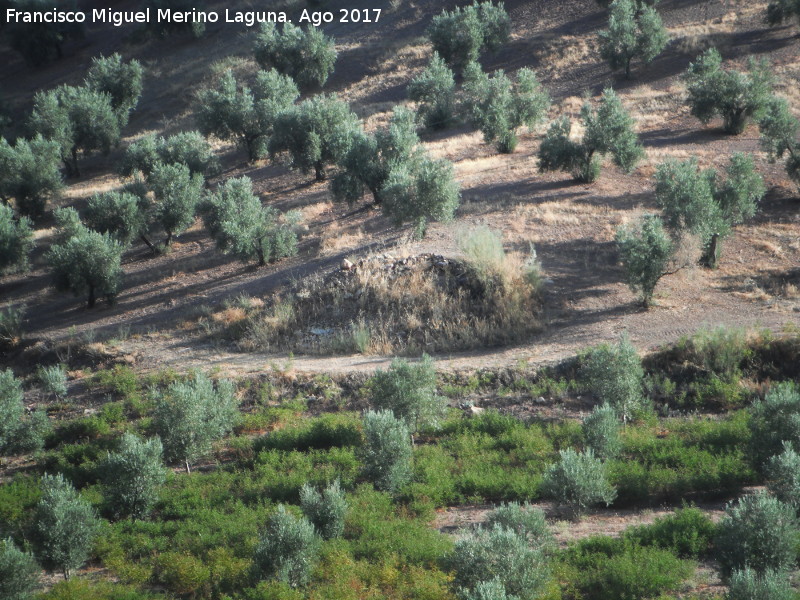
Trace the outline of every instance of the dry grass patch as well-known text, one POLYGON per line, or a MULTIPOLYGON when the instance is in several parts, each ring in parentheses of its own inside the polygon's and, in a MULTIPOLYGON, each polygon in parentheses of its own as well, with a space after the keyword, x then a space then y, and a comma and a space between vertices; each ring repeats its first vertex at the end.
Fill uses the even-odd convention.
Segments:
POLYGON ((247 331, 240 345, 246 350, 278 350, 315 354, 340 354, 344 353, 416 355, 424 351, 433 352, 460 350, 499 345, 519 341, 539 328, 540 299, 536 281, 526 275, 524 262, 516 257, 510 257, 499 264, 469 262, 426 254, 397 260, 385 255, 361 260, 350 269, 341 269, 327 276, 308 281, 290 296, 272 298, 267 308, 251 313, 247 331))
POLYGON ((322 234, 320 244, 320 253, 323 255, 329 255, 338 254, 344 251, 354 249, 363 244, 366 237, 364 231, 360 228, 352 232, 344 231, 336 222, 326 229, 322 234))

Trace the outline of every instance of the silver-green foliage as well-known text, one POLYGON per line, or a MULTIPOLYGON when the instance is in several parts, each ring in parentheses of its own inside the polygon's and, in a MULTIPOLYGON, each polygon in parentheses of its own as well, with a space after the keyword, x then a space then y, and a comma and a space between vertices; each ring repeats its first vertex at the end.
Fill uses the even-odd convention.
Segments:
POLYGON ((742 497, 736 504, 729 503, 725 511, 725 516, 719 524, 717 537, 715 541, 716 555, 723 576, 728 577, 735 570, 749 567, 758 574, 762 575, 771 570, 785 572, 793 568, 797 557, 797 537, 800 532, 800 526, 793 507, 763 493, 758 493, 742 497))
POLYGON ((592 450, 596 456, 604 460, 615 458, 619 453, 622 447, 620 435, 620 424, 617 412, 609 403, 604 403, 595 407, 591 413, 584 420, 582 427, 583 434, 586 441, 586 446, 592 450))
POLYGON ((427 128, 435 130, 444 129, 453 124, 455 109, 455 78, 452 71, 438 53, 434 52, 433 56, 427 68, 410 82, 407 92, 410 99, 418 103, 417 113, 427 128))
POLYGON ((39 568, 33 556, 18 549, 11 538, 0 540, 0 597, 4 600, 28 600, 33 597, 33 593, 39 584, 39 568))
POLYGON ((774 162, 785 157, 785 168, 788 175, 793 182, 800 187, 800 142, 797 135, 800 128, 800 123, 792 114, 788 103, 784 98, 772 97, 767 103, 759 122, 762 149, 767 152, 770 162, 774 162))
POLYGON ((59 398, 64 398, 67 394, 67 374, 65 365, 60 364, 47 367, 43 366, 39 366, 36 373, 39 384, 43 392, 50 394, 59 398))
POLYGON ((498 525, 510 530, 528 541, 529 545, 547 550, 553 546, 554 538, 548 526, 544 512, 528 503, 509 502, 499 506, 489 513, 486 520, 486 526, 490 528, 498 525))
POLYGON ((0 274, 12 273, 27 270, 29 263, 29 257, 35 245, 33 238, 33 232, 30 220, 26 217, 16 218, 13 209, 9 206, 0 203, 0 274))
POLYGON ((590 350, 585 357, 580 370, 580 377, 592 393, 603 402, 610 404, 625 423, 648 405, 643 394, 644 372, 637 352, 627 335, 623 335, 618 343, 613 345, 604 344, 590 350))
MULTIPOLYGON (((541 548, 531 546, 526 538, 496 523, 490 528, 473 531, 456 541, 452 554, 447 559, 449 566, 454 572, 454 585, 459 595, 464 598, 476 597, 480 585, 494 581, 501 584, 506 594, 524 600, 534 600, 541 593, 548 577, 547 559, 541 548)), ((497 588, 497 583, 491 586, 497 588)), ((484 594, 489 590, 482 590, 484 594)))
POLYGON ((326 179, 325 169, 327 164, 340 162, 346 155, 360 129, 359 121, 346 102, 340 100, 334 95, 321 94, 307 99, 300 104, 286 109, 277 116, 274 125, 274 130, 269 142, 269 153, 273 158, 284 152, 288 154, 290 166, 306 173, 314 169, 316 180, 321 181, 326 179))
POLYGON ((800 388, 789 381, 771 386, 763 401, 755 401, 751 408, 750 426, 752 443, 750 453, 754 460, 756 466, 764 466, 769 458, 782 452, 787 442, 795 452, 800 452, 800 388))
POLYGON ((45 436, 51 429, 50 422, 45 411, 41 410, 26 415, 24 404, 24 396, 21 383, 9 368, 0 372, 0 455, 7 455, 38 450, 43 446, 45 436))
POLYGON ((515 82, 501 70, 496 71, 490 76, 482 71, 479 63, 471 63, 465 70, 465 82, 464 86, 473 122, 483 132, 485 142, 494 143, 498 151, 504 153, 512 153, 517 145, 517 130, 523 126, 532 128, 545 118, 550 105, 550 98, 539 82, 534 71, 526 68, 518 70, 515 82))
POLYGON ((365 442, 359 452, 365 476, 381 491, 396 492, 411 479, 411 467, 412 451, 410 431, 404 421, 395 417, 390 410, 369 411, 364 414, 362 421, 365 442))
POLYGON ((725 600, 792 600, 796 597, 786 574, 768 570, 761 574, 748 567, 733 571, 728 582, 729 589, 725 600))
POLYGON ((281 221, 281 212, 271 207, 263 206, 259 198, 253 194, 252 182, 248 177, 227 180, 210 195, 203 211, 205 225, 221 251, 235 256, 244 262, 256 260, 260 266, 276 260, 297 254, 297 237, 291 227, 281 221))
POLYGON ((16 140, 13 146, 0 135, 0 198, 5 204, 13 200, 20 215, 35 218, 42 216, 49 202, 58 196, 63 188, 63 184, 60 163, 61 150, 58 141, 47 139, 38 134, 30 140, 21 138, 16 140))
POLYGON ((88 294, 88 307, 92 309, 98 296, 104 296, 110 302, 114 301, 122 274, 121 263, 122 245, 108 233, 102 234, 87 228, 81 224, 74 210, 63 210, 57 218, 56 242, 45 256, 52 275, 54 287, 60 291, 67 291, 77 295, 88 294))
POLYGON ((262 68, 272 67, 280 73, 290 77, 302 88, 308 88, 312 86, 323 86, 334 69, 337 56, 333 39, 327 36, 318 27, 309 27, 304 30, 290 23, 283 24, 281 30, 273 23, 263 23, 257 36, 254 50, 256 60, 262 68))
POLYGON ((130 113, 137 105, 142 92, 144 70, 142 66, 137 60, 133 59, 125 63, 119 54, 116 53, 109 57, 92 58, 92 65, 88 71, 85 83, 88 88, 97 92, 108 94, 111 100, 111 105, 115 112, 121 127, 125 126, 128 122, 130 113))
POLYGON ((220 439, 232 429, 238 415, 234 384, 226 379, 218 381, 216 387, 209 377, 197 372, 192 379, 171 384, 164 392, 158 395, 153 418, 153 425, 163 444, 165 458, 169 462, 183 462, 189 471, 192 462, 210 452, 213 442, 220 439))
POLYGON ((627 283, 633 292, 639 293, 645 308, 650 306, 655 288, 659 280, 668 272, 667 268, 674 254, 674 244, 664 227, 662 219, 656 215, 646 215, 634 226, 620 226, 616 233, 616 242, 625 271, 627 283))
POLYGON ((626 78, 630 78, 631 63, 634 58, 639 58, 645 64, 652 62, 662 51, 669 40, 669 36, 655 7, 646 5, 639 8, 634 0, 615 0, 610 4, 608 30, 600 32, 601 56, 608 61, 613 70, 625 68, 626 78))
POLYGON ((181 164, 157 164, 149 178, 149 186, 155 196, 155 203, 152 212, 153 220, 166 232, 165 246, 169 246, 173 237, 183 232, 194 222, 196 209, 202 198, 204 187, 204 177, 199 174, 192 175, 188 167, 181 164))
POLYGON ((200 131, 207 136, 214 136, 220 139, 234 141, 246 149, 250 162, 267 155, 269 139, 273 132, 275 121, 281 112, 290 108, 299 95, 298 87, 291 78, 274 70, 259 71, 251 88, 238 83, 230 69, 220 79, 215 88, 210 88, 199 93, 196 116, 200 131))
POLYGON ((303 512, 323 539, 331 539, 340 537, 344 531, 347 503, 344 492, 341 488, 338 479, 320 491, 307 483, 300 489, 300 501, 303 512))
POLYGON ((387 371, 378 370, 372 380, 372 403, 376 409, 390 410, 395 417, 404 421, 410 432, 414 433, 423 428, 437 428, 447 409, 446 399, 436 394, 436 373, 433 359, 428 354, 424 354, 418 363, 411 363, 403 359, 395 359, 387 371))
POLYGON ((747 73, 722 69, 722 57, 715 48, 710 48, 691 63, 684 77, 688 91, 688 101, 692 114, 705 124, 716 116, 722 116, 724 123, 724 132, 731 134, 739 134, 743 132, 750 118, 760 120, 772 96, 773 76, 767 62, 750 59, 747 73))
POLYGON ((37 559, 48 570, 59 570, 67 578, 87 561, 90 555, 92 543, 98 531, 99 521, 91 505, 81 497, 72 485, 60 474, 53 476, 46 474, 41 479, 42 496, 34 512, 32 533, 37 559))
POLYGON ((304 517, 296 517, 285 509, 284 505, 279 505, 275 513, 271 516, 256 548, 253 558, 253 573, 260 579, 274 578, 293 587, 299 587, 306 584, 310 576, 310 572, 317 560, 320 547, 320 539, 314 531, 314 526, 304 517))
POLYGON ((570 510, 572 518, 577 518, 591 506, 601 503, 608 505, 616 498, 616 491, 606 478, 605 471, 605 466, 601 460, 595 457, 591 449, 581 452, 577 452, 572 449, 560 450, 560 460, 548 468, 544 475, 541 488, 543 494, 554 499, 558 504, 566 506, 570 510))
POLYGON ((767 464, 766 469, 768 480, 767 487, 777 498, 786 503, 794 506, 800 511, 800 453, 796 452, 788 442, 784 442, 783 452, 770 458, 767 464))
POLYGON ((584 131, 582 141, 571 140, 571 122, 566 116, 553 122, 541 144, 539 153, 540 167, 546 171, 566 171, 571 173, 575 179, 585 182, 594 182, 601 171, 600 155, 609 154, 616 165, 626 171, 631 171, 644 155, 644 151, 634 130, 635 122, 627 112, 613 89, 607 88, 603 93, 596 111, 588 101, 583 105, 580 116, 584 131))
POLYGON ((502 581, 498 578, 495 578, 490 581, 479 582, 472 590, 464 590, 459 594, 463 600, 518 600, 518 596, 508 595, 502 581))
POLYGON ((462 71, 466 65, 477 60, 484 49, 496 51, 509 39, 511 23, 502 3, 495 5, 490 1, 476 2, 466 7, 457 7, 452 11, 444 11, 434 17, 427 31, 434 49, 451 68, 458 72, 462 71))
POLYGON ((143 440, 131 433, 125 433, 121 439, 117 451, 108 453, 99 470, 105 499, 112 512, 119 517, 146 518, 150 513, 158 497, 158 489, 165 480, 167 471, 163 464, 163 448, 160 439, 143 440))
POLYGON ((148 229, 148 203, 133 193, 112 191, 93 195, 88 202, 84 214, 85 223, 92 229, 100 233, 108 233, 125 246, 130 245, 135 239, 144 237, 148 229))
POLYGON ((217 175, 220 170, 220 165, 205 137, 198 130, 179 133, 166 138, 153 135, 146 136, 134 142, 128 146, 118 167, 119 174, 128 177, 134 175, 137 171, 146 176, 150 174, 158 163, 172 164, 176 163, 186 165, 192 174, 201 174, 207 177, 217 175))

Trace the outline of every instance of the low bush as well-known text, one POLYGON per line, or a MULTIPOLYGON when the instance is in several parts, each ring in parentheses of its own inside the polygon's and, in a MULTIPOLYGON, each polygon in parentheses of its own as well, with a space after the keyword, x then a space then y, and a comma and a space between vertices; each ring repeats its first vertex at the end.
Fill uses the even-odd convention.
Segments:
POLYGON ((303 512, 323 539, 330 539, 340 537, 344 530, 347 501, 338 481, 336 481, 320 491, 307 484, 300 489, 300 501, 303 512))
POLYGON ((710 552, 716 532, 716 527, 709 517, 700 510, 693 507, 676 510, 674 514, 656 519, 653 524, 638 526, 626 530, 624 538, 642 546, 653 546, 671 551, 679 557, 697 559, 705 556, 710 552))
POLYGON ((785 574, 772 571, 768 571, 760 575, 752 569, 747 567, 743 569, 734 571, 730 576, 727 600, 792 600, 798 597, 792 589, 789 579, 785 574))
POLYGON ((601 503, 610 504, 616 496, 616 491, 606 478, 604 464, 596 458, 590 449, 583 453, 578 453, 571 449, 560 451, 560 461, 550 467, 544 476, 542 484, 542 493, 552 498, 558 503, 567 507, 572 518, 579 518, 590 506, 601 503))
POLYGON ((282 504, 271 517, 261 537, 253 557, 255 575, 260 578, 274 578, 295 587, 303 586, 309 579, 311 569, 316 561, 320 546, 320 540, 314 530, 314 526, 304 517, 299 518, 287 511, 282 504))
POLYGON ((513 531, 518 535, 528 540, 531 545, 547 549, 554 543, 554 538, 548 526, 544 513, 541 509, 532 507, 528 502, 520 505, 517 501, 502 505, 491 511, 487 517, 486 524, 489 528, 498 525, 513 531))

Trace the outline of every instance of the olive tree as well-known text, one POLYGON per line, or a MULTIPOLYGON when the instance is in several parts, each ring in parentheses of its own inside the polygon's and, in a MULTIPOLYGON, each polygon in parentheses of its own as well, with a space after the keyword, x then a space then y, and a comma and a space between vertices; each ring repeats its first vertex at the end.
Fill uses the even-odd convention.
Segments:
POLYGON ((618 455, 622 448, 619 419, 617 412, 610 404, 605 403, 594 407, 593 411, 585 418, 582 424, 582 432, 586 443, 586 447, 592 450, 597 457, 603 460, 613 459, 618 455))
POLYGON ((81 497, 72 485, 60 474, 53 476, 46 473, 41 480, 42 495, 34 511, 32 533, 36 556, 43 567, 49 570, 59 570, 67 579, 88 560, 94 538, 98 532, 99 521, 91 505, 81 497))
POLYGON ((784 441, 782 452, 771 457, 766 466, 766 472, 768 479, 767 486, 770 492, 778 499, 800 510, 800 453, 794 450, 791 443, 784 441))
POLYGON ((0 598, 7 600, 30 600, 33 596, 34 591, 39 587, 40 569, 33 556, 18 549, 11 538, 0 540, 0 598))
POLYGON ((157 395, 157 401, 153 419, 153 427, 162 440, 165 459, 169 462, 183 462, 188 473, 191 463, 210 452, 213 442, 220 439, 232 429, 238 415, 234 384, 227 380, 219 380, 215 386, 211 379, 201 373, 196 373, 192 379, 171 384, 163 393, 157 395))
POLYGON ((137 105, 143 89, 143 78, 144 70, 142 66, 137 60, 133 59, 128 62, 124 62, 119 54, 116 53, 107 58, 103 57, 93 58, 92 65, 88 71, 85 82, 87 88, 96 92, 110 96, 111 105, 116 114, 120 127, 124 127, 128 122, 130 113, 137 105))
POLYGON ((339 163, 341 170, 331 179, 331 190, 335 200, 353 203, 361 199, 367 190, 371 193, 375 204, 382 204, 383 192, 392 170, 402 165, 413 167, 423 152, 416 131, 413 115, 407 108, 396 107, 389 125, 384 128, 380 128, 373 134, 358 132, 354 135, 349 149, 339 163))
POLYGON ((483 72, 478 63, 471 63, 465 70, 465 90, 473 123, 483 132, 485 143, 494 143, 500 153, 512 153, 517 146, 517 130, 524 125, 530 129, 545 119, 550 103, 549 95, 538 82, 534 71, 526 68, 518 70, 515 82, 501 70, 496 71, 490 76, 483 72))
POLYGON ((57 197, 63 188, 63 183, 59 164, 61 155, 59 142, 45 139, 39 134, 29 140, 21 138, 17 139, 13 146, 0 136, 0 200, 6 204, 13 200, 20 215, 37 218, 43 215, 49 201, 57 197))
POLYGON ((241 85, 237 82, 232 71, 228 70, 217 83, 216 87, 204 90, 198 94, 196 117, 200 131, 207 136, 214 136, 220 139, 234 141, 246 149, 250 162, 266 156, 270 137, 279 114, 291 107, 299 95, 298 88, 291 78, 274 70, 258 72, 252 87, 241 85))
POLYGON ((646 215, 636 224, 632 226, 621 225, 616 231, 616 242, 625 271, 626 281, 633 292, 640 294, 643 306, 649 309, 656 285, 661 278, 674 272, 667 269, 673 257, 675 247, 664 226, 663 221, 658 215, 646 215))
POLYGON ((284 23, 280 29, 273 23, 262 23, 256 38, 254 51, 256 60, 262 68, 273 68, 282 74, 291 77, 302 89, 314 86, 323 86, 333 71, 337 56, 333 39, 328 37, 317 27, 309 27, 304 30, 290 23, 284 23))
POLYGON ((220 170, 219 162, 206 139, 198 130, 179 133, 166 138, 153 135, 148 135, 130 144, 126 149, 122 159, 118 165, 118 173, 124 177, 130 177, 138 173, 146 177, 150 175, 154 169, 159 163, 168 164, 181 164, 189 168, 192 175, 200 174, 207 178, 219 174, 220 170))
POLYGON ((631 77, 631 62, 637 57, 646 65, 651 63, 663 50, 669 40, 669 36, 655 7, 646 5, 638 9, 635 0, 614 0, 610 6, 608 30, 600 32, 601 54, 613 70, 624 68, 626 79, 631 77))
POLYGON ((718 115, 723 118, 723 129, 727 134, 742 134, 750 118, 760 120, 772 95, 773 75, 767 62, 750 59, 747 73, 722 68, 722 57, 715 48, 710 48, 691 63, 684 77, 687 86, 688 100, 692 114, 705 124, 718 115))
POLYGON ((768 153, 768 159, 773 163, 780 159, 785 159, 785 167, 788 177, 800 187, 800 142, 797 135, 800 128, 800 123, 791 113, 788 102, 784 98, 773 97, 769 101, 759 122, 761 137, 761 148, 768 153))
POLYGON ((451 221, 460 201, 460 187, 454 176, 453 164, 443 158, 438 160, 423 156, 418 161, 400 166, 392 170, 382 191, 383 201, 382 206, 385 213, 397 227, 409 221, 414 224, 417 237, 424 237, 428 221, 451 221))
POLYGON ((116 517, 131 517, 135 519, 143 519, 149 515, 158 497, 158 489, 165 481, 167 472, 162 460, 163 448, 160 439, 143 440, 131 433, 125 433, 121 439, 117 450, 108 454, 99 467, 100 477, 106 502, 116 517))
POLYGON ((467 597, 487 582, 494 582, 498 589, 502 588, 509 598, 517 598, 521 600, 533 600, 540 597, 549 575, 546 555, 540 547, 531 546, 527 538, 498 523, 487 529, 481 529, 464 535, 455 542, 452 553, 446 557, 447 564, 454 573, 453 583, 460 596, 467 597))
POLYGON ((34 247, 33 232, 30 221, 27 217, 16 218, 12 209, 6 205, 0 204, 0 275, 9 273, 13 273, 27 270, 29 263, 29 256, 34 247))
POLYGON ((320 491, 308 484, 304 485, 300 491, 300 500, 303 513, 314 526, 320 536, 324 539, 340 538, 344 531, 346 511, 348 507, 344 492, 341 488, 338 479, 320 491))
POLYGON ((28 452, 41 449, 44 443, 44 438, 50 430, 50 423, 45 411, 40 410, 27 415, 24 404, 24 397, 21 381, 15 377, 10 369, 0 371, 0 455, 9 455, 24 452, 28 452))
MULTIPOLYGON (((82 39, 85 35, 83 24, 59 20, 57 16, 50 22, 18 23, 11 22, 7 24, 7 34, 11 47, 20 54, 29 65, 39 67, 55 59, 62 58, 63 54, 62 44, 69 39, 82 39)), ((62 13, 77 10, 77 6, 74 0, 66 2, 58 0, 16 0, 12 6, 18 10, 24 12, 62 13)))
POLYGON ((662 208, 667 226, 677 238, 685 231, 699 237, 703 246, 701 263, 711 268, 716 267, 723 241, 730 235, 732 227, 752 217, 756 213, 757 205, 766 192, 763 180, 756 170, 752 158, 740 153, 732 156, 723 181, 712 169, 700 170, 695 158, 682 162, 673 160, 667 161, 658 167, 656 175, 656 200, 662 208))
POLYGON ((716 557, 724 577, 729 577, 734 570, 749 567, 760 576, 771 570, 784 572, 794 568, 797 555, 797 537, 800 532, 800 527, 793 507, 763 493, 758 493, 742 497, 735 503, 729 503, 725 510, 725 515, 718 527, 718 533, 715 541, 716 557))
POLYGON ((434 17, 427 31, 434 50, 451 68, 460 73, 468 64, 477 60, 484 49, 495 51, 508 41, 511 23, 502 3, 495 5, 490 1, 476 2, 466 7, 457 7, 452 11, 444 11, 434 17))
MULTIPOLYGON (((157 19, 153 18, 144 25, 145 31, 162 38, 165 38, 175 33, 187 32, 194 38, 199 38, 205 33, 205 23, 199 20, 187 19, 157 19)), ((149 10, 156 15, 159 10, 166 10, 176 13, 189 13, 198 8, 198 2, 194 0, 143 0, 141 10, 149 10)))
POLYGON ((591 349, 583 359, 580 371, 580 377, 592 394, 603 402, 609 403, 625 423, 648 406, 644 396, 644 371, 638 354, 627 335, 623 334, 616 345, 604 344, 591 349))
POLYGON ((94 152, 108 153, 119 143, 121 124, 112 104, 111 95, 85 87, 64 86, 45 92, 37 92, 34 98, 34 107, 30 119, 30 129, 46 138, 58 142, 61 154, 61 158, 65 165, 68 177, 80 176, 78 161, 79 153, 87 156, 94 152))
POLYGON ((141 198, 133 194, 124 192, 107 192, 95 195, 89 199, 84 214, 85 223, 92 229, 100 233, 108 233, 124 246, 128 246, 136 239, 142 239, 150 248, 155 249, 146 234, 148 229, 147 205, 141 198))
POLYGON ((109 303, 114 301, 122 275, 121 260, 123 245, 107 233, 102 234, 70 221, 69 223, 62 223, 59 229, 62 240, 52 246, 46 255, 46 261, 51 272, 54 287, 60 291, 67 291, 77 296, 87 294, 87 307, 94 308, 98 296, 104 296, 109 303))
POLYGON ((579 453, 572 449, 560 450, 560 460, 548 468, 544 475, 542 483, 542 493, 553 499, 559 504, 567 507, 572 518, 577 519, 591 506, 601 503, 608 505, 616 498, 616 491, 606 478, 604 464, 600 459, 595 457, 591 449, 579 453))
POLYGON ((376 408, 391 411, 396 418, 403 420, 412 434, 422 428, 438 426, 446 411, 446 399, 436 394, 436 373, 433 359, 424 353, 419 363, 411 363, 403 359, 394 359, 387 371, 378 370, 370 382, 372 403, 376 408))
POLYGON ((540 168, 545 171, 568 171, 579 181, 594 182, 599 175, 601 167, 599 155, 609 154, 616 165, 626 171, 631 171, 644 155, 644 151, 634 130, 634 120, 630 117, 616 93, 608 87, 601 96, 598 108, 594 110, 588 101, 583 105, 580 116, 584 131, 582 140, 578 141, 571 139, 572 124, 567 116, 553 122, 541 144, 539 152, 540 168))
POLYGON ((301 587, 307 583, 312 569, 317 560, 321 545, 312 523, 304 517, 297 517, 285 509, 284 505, 279 505, 268 521, 253 555, 253 573, 259 579, 272 578, 287 584, 292 587, 301 587))
POLYGON ((162 228, 166 235, 164 245, 169 246, 174 236, 183 232, 194 223, 196 210, 203 196, 204 184, 204 178, 198 174, 192 175, 188 167, 181 164, 157 164, 148 180, 149 186, 153 193, 155 202, 152 209, 153 221, 162 228))
POLYGON ((427 68, 411 81, 407 89, 408 97, 413 101, 418 103, 417 113, 426 127, 435 130, 445 129, 453 123, 456 103, 455 90, 455 78, 452 71, 435 51, 427 68))
POLYGON ((297 253, 297 237, 291 227, 281 221, 281 213, 274 208, 263 206, 259 198, 253 194, 251 179, 245 177, 225 181, 215 192, 210 195, 203 209, 203 217, 206 227, 221 251, 235 256, 244 262, 256 260, 259 266, 297 253))
POLYGON ((377 489, 395 493, 411 479, 411 466, 412 450, 410 432, 404 420, 396 418, 390 410, 370 411, 364 414, 362 421, 365 441, 359 453, 362 462, 364 474, 374 484, 377 489))
POLYGON ((288 154, 290 167, 297 168, 306 173, 314 169, 316 181, 323 181, 327 178, 325 168, 327 164, 340 162, 348 152, 360 127, 359 121, 346 102, 340 100, 334 95, 323 95, 312 97, 280 113, 275 121, 273 134, 269 141, 269 152, 273 158, 284 152, 288 154))

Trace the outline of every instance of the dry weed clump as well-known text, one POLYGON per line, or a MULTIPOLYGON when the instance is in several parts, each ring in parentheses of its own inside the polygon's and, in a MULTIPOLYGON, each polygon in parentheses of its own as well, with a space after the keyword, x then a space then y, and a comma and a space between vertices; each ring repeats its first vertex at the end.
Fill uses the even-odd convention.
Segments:
POLYGON ((499 345, 517 341, 539 329, 540 298, 537 279, 532 270, 512 257, 498 267, 476 266, 469 262, 427 254, 399 259, 385 255, 368 258, 311 281, 288 297, 275 297, 265 309, 251 312, 246 332, 240 343, 243 350, 278 350, 317 354, 361 353, 366 354, 408 354, 460 350, 499 345))

